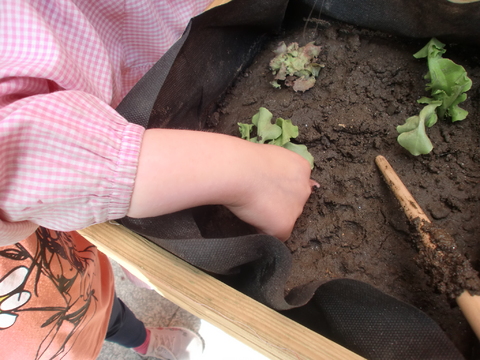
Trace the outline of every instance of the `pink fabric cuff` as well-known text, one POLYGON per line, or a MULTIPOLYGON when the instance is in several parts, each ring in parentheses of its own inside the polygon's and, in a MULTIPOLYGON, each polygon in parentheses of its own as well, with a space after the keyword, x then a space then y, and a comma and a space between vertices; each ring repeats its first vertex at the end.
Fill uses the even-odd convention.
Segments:
MULTIPOLYGON (((29 97, 18 101, 0 110, 0 166, 3 170, 0 174, 0 219, 17 225, 3 225, 12 234, 23 233, 20 228, 30 231, 34 228, 28 221, 53 230, 68 231, 81 229, 93 224, 120 218, 126 215, 130 205, 144 130, 141 126, 129 123, 107 104, 92 95, 78 91, 59 91, 54 93, 29 97)), ((7 238, 8 243, 18 240, 16 236, 7 238)))

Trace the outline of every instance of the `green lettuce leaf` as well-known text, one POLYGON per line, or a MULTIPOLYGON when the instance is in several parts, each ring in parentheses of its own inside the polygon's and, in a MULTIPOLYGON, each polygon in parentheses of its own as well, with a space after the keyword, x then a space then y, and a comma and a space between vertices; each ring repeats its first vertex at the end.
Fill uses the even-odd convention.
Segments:
POLYGON ((417 156, 421 154, 429 154, 433 148, 433 146, 425 131, 425 127, 431 127, 436 123, 437 119, 436 108, 440 106, 442 102, 438 101, 439 102, 425 106, 421 111, 419 115, 413 116, 407 119, 404 125, 397 126, 397 130, 400 135, 397 138, 398 143, 403 147, 409 151, 412 155, 417 156))
POLYGON ((434 148, 425 131, 425 127, 431 127, 437 122, 437 118, 443 119, 448 116, 452 122, 464 120, 469 113, 465 110, 457 106, 466 100, 467 96, 465 92, 471 89, 472 82, 467 76, 465 69, 461 66, 448 59, 442 57, 446 51, 443 47, 446 45, 433 37, 421 50, 414 54, 414 58, 427 58, 429 72, 424 77, 428 82, 425 89, 430 92, 431 97, 423 97, 416 102, 427 105, 421 111, 419 115, 408 118, 404 124, 396 127, 399 134, 397 141, 414 155, 427 154, 434 148))
POLYGON ((239 130, 242 138, 249 141, 250 139, 250 134, 254 125, 255 124, 252 124, 238 123, 239 127, 239 130))
POLYGON ((278 117, 273 125, 271 121, 273 116, 269 110, 263 107, 261 107, 258 112, 252 118, 252 124, 238 123, 241 136, 244 139, 256 143, 265 143, 283 147, 295 152, 308 160, 312 169, 314 166, 314 158, 308 151, 307 147, 304 145, 293 144, 290 140, 299 136, 298 127, 292 124, 291 120, 279 118, 278 117), (254 129, 255 126, 257 136, 251 138, 251 134, 254 129))
POLYGON ((295 138, 299 135, 298 128, 298 127, 292 124, 291 120, 286 120, 282 118, 278 118, 276 121, 276 125, 280 127, 282 131, 281 135, 271 143, 279 146, 283 146, 290 141, 291 138, 295 138))
POLYGON ((293 151, 298 154, 305 158, 310 164, 311 169, 313 169, 314 165, 314 158, 308 150, 306 146, 304 145, 299 144, 295 144, 291 142, 287 142, 283 147, 292 151, 293 151))
POLYGON ((461 66, 448 59, 442 57, 446 50, 444 48, 444 44, 433 37, 427 45, 414 55, 415 58, 427 58, 429 71, 424 78, 430 82, 426 86, 426 90, 430 91, 432 98, 423 98, 417 101, 420 103, 431 104, 441 100, 441 104, 437 109, 437 113, 440 118, 450 117, 452 122, 464 120, 469 113, 457 105, 466 100, 467 96, 465 92, 471 89, 472 81, 468 77, 465 69, 461 66))
POLYGON ((267 141, 274 140, 281 136, 282 130, 278 125, 270 123, 273 116, 271 112, 265 108, 261 107, 258 113, 253 116, 252 121, 253 125, 257 126, 257 139, 258 143, 264 143, 267 141))

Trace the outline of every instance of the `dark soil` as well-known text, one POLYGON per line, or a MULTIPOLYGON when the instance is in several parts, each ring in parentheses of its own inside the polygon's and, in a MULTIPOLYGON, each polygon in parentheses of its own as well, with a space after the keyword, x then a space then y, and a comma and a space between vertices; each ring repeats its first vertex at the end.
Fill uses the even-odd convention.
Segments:
POLYGON ((312 177, 322 185, 311 197, 290 238, 286 243, 294 256, 294 270, 288 284, 289 288, 318 279, 349 278, 364 281, 424 311, 438 323, 468 359, 478 358, 478 342, 455 302, 439 292, 418 261, 418 250, 413 240, 415 232, 375 165, 374 158, 380 154, 385 156, 433 223, 452 236, 461 255, 466 257, 475 270, 480 270, 479 212, 480 144, 480 51, 461 45, 450 44, 444 56, 464 66, 474 84, 462 107, 469 111, 468 119, 458 122, 440 121, 427 131, 435 149, 431 154, 415 157, 398 145, 396 126, 404 123, 406 118, 418 114, 422 106, 415 101, 427 94, 423 77, 427 70, 426 60, 416 60, 412 55, 429 41, 402 38, 329 21, 299 26, 287 31, 270 43, 243 75, 239 77, 224 99, 219 111, 209 124, 213 131, 239 136, 237 122, 248 122, 260 107, 267 107, 275 117, 290 118, 300 131, 298 142, 306 145, 316 160, 312 177), (296 93, 290 88, 274 89, 269 83, 274 79, 267 66, 273 55, 272 50, 279 41, 298 42, 301 46, 312 40, 323 47, 318 61, 325 65, 314 87, 304 93, 296 93))

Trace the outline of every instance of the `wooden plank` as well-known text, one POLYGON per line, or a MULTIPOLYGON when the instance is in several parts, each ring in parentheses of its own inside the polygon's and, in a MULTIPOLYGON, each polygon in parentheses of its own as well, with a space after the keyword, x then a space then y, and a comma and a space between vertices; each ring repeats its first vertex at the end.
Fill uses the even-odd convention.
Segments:
POLYGON ((248 297, 187 263, 147 240, 116 223, 105 223, 92 226, 78 232, 95 245, 108 256, 116 261, 140 279, 149 284, 161 295, 194 315, 207 321, 271 359, 285 360, 362 359, 361 357, 248 297))
POLYGON ((207 8, 206 10, 208 10, 214 7, 222 5, 227 3, 231 1, 229 0, 214 0, 207 8))

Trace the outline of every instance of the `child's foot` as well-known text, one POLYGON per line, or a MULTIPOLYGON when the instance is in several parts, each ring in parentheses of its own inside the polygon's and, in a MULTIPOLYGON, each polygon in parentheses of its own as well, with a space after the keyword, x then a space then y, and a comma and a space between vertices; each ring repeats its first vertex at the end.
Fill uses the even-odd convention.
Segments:
POLYGON ((200 359, 204 349, 204 343, 203 339, 192 331, 184 328, 176 327, 167 327, 163 328, 147 328, 150 332, 150 339, 147 351, 146 353, 140 355, 147 357, 152 357, 163 360, 195 360, 200 359))

